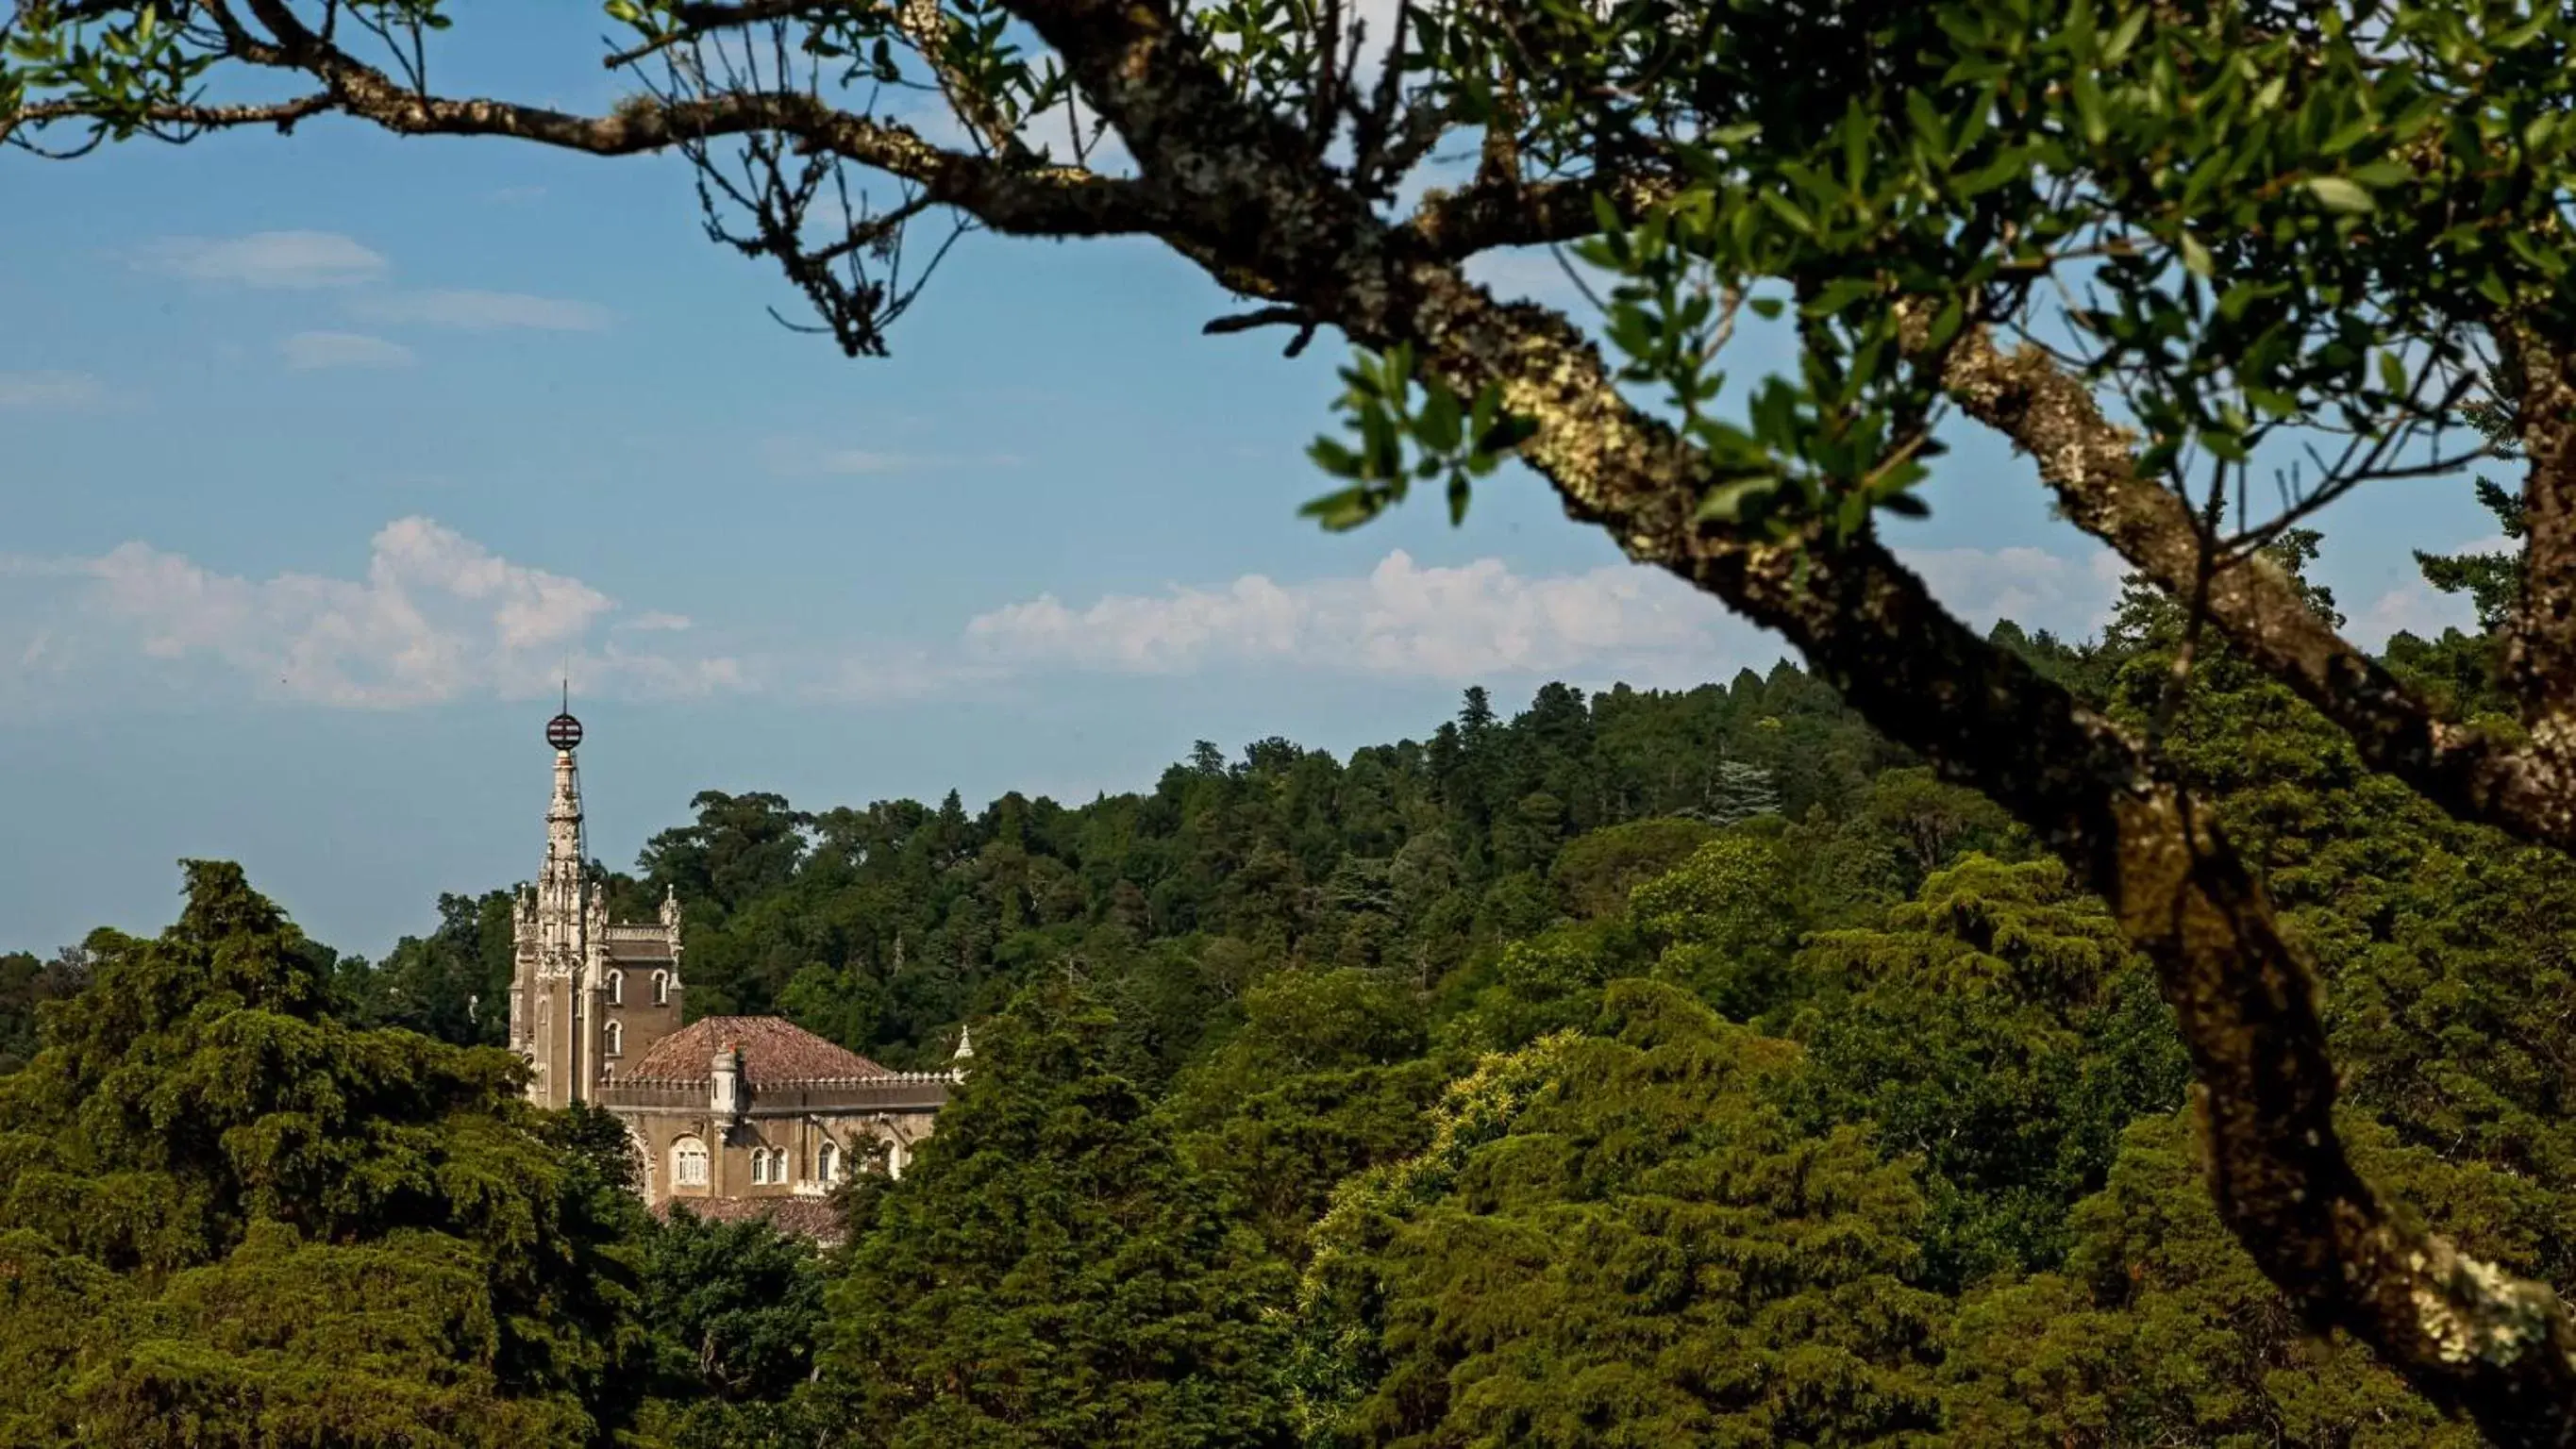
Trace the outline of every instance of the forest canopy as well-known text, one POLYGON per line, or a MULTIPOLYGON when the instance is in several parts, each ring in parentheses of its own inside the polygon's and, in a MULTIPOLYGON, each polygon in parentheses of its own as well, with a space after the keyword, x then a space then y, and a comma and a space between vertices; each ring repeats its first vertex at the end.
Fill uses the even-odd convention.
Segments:
MULTIPOLYGON (((1023 797, 801 812, 776 796, 708 795, 609 884, 638 903, 680 893, 700 1011, 774 1011, 883 1060, 932 1062, 972 1019, 977 1065, 903 1180, 864 1179, 840 1198, 849 1240, 825 1251, 762 1226, 645 1214, 610 1144, 520 1103, 487 1002, 508 970, 506 889, 441 897, 434 930, 369 963, 309 942, 229 866, 191 865, 187 912, 156 941, 102 933, 28 979, 30 1061, 0 1082, 19 1128, 0 1142, 12 1318, 0 1330, 0 1443, 104 1431, 164 1443, 835 1445, 1935 1443, 2474 1443, 2349 1338, 2311 1335, 2210 1207, 2181 1039, 2118 922, 2006 814, 1918 766, 1797 668, 1676 693, 1546 687, 1508 718, 1478 689, 1430 737, 1333 756, 1272 739, 1175 763, 1150 790, 1069 806, 1023 797)), ((2575 1147, 2556 1066, 2576 880, 2558 855, 2450 822, 2398 787, 2371 784, 2331 727, 2273 682, 2222 657, 2172 729, 2326 970, 2335 1049, 2355 1067, 2345 1126, 2373 1171, 2513 1270, 2558 1283, 2576 1273, 2575 1147)), ((2181 619, 2141 590, 2101 641, 2077 645, 1999 625, 1996 638, 2124 711, 2152 708, 2181 619)), ((2425 677, 2474 671, 2491 641, 2458 633, 2391 648, 2425 677)))

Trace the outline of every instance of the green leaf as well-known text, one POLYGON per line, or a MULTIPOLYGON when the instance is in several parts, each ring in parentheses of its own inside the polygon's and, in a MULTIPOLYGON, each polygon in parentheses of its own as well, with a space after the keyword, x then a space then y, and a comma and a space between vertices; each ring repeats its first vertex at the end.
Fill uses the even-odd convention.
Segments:
POLYGON ((2188 230, 2178 234, 2179 249, 2185 265, 2191 272, 2203 278, 2210 278, 2214 273, 2214 259, 2205 245, 2188 230))
POLYGON ((2320 204, 2333 211, 2348 214, 2363 214, 2373 212, 2377 205, 2368 190, 2350 179, 2334 176, 2315 176, 2307 178, 2303 184, 2320 204))
POLYGON ((1435 453, 1445 454, 1455 450, 1461 441, 1461 404, 1456 394, 1445 386, 1434 385, 1429 389, 1425 404, 1415 426, 1416 435, 1423 447, 1435 453))
POLYGON ((1385 508, 1383 495, 1365 485, 1357 485, 1310 501, 1299 509, 1299 516, 1315 519, 1320 526, 1328 531, 1341 532, 1363 525, 1377 516, 1385 508))
POLYGON ((1695 521, 1735 524, 1743 521, 1745 509, 1766 500, 1778 487, 1779 479, 1771 477, 1744 479, 1717 485, 1706 493, 1694 514, 1695 521))
POLYGON ((1759 194, 1759 200, 1802 235, 1813 237, 1817 231, 1816 223, 1806 212, 1786 197, 1776 192, 1765 191, 1759 194))
POLYGON ((1308 451, 1310 459, 1325 472, 1337 477, 1354 478, 1362 475, 1362 461, 1358 453, 1337 439, 1329 438, 1317 438, 1310 445, 1308 451))
POLYGON ((2244 389, 2248 402, 2267 414, 2277 418, 2285 418, 2295 415, 2299 410, 2297 400, 2291 395, 2249 384, 2244 389))
POLYGON ((1808 317, 1825 317, 1841 312, 1855 302, 1878 293, 1881 287, 1875 280, 1846 277, 1829 282, 1801 310, 1808 317))

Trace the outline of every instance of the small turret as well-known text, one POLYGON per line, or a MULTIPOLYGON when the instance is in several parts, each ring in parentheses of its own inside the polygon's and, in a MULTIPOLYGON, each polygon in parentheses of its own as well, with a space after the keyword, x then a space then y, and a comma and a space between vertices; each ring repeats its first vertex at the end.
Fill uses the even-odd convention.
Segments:
POLYGON ((971 1039, 971 1027, 961 1022, 958 1044, 953 1052, 951 1073, 954 1078, 962 1080, 966 1071, 966 1064, 974 1055, 971 1039))
POLYGON ((741 1054, 738 1045, 729 1040, 712 1056, 710 1077, 710 1110, 713 1115, 730 1120, 739 1118, 744 1110, 741 1076, 741 1054))

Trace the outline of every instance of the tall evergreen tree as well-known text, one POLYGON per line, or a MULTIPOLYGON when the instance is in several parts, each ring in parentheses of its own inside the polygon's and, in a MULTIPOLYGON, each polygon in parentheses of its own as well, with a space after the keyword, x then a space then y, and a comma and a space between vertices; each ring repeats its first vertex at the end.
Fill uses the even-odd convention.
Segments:
POLYGON ((1730 759, 1719 763, 1708 809, 1708 819, 1721 827, 1732 827, 1761 815, 1777 813, 1780 808, 1780 794, 1773 782, 1771 772, 1747 761, 1730 759))
POLYGON ((1672 987, 1632 980, 1612 982, 1595 1026, 1490 1059, 1439 1107, 1431 1147, 1414 1159, 1359 1175, 1338 1192, 1301 1290, 1298 1386, 1310 1444, 1336 1449, 1398 1445, 1649 1446, 1891 1443, 1933 1427, 1930 1369, 1940 1301, 1908 1285, 1920 1200, 1904 1169, 1882 1162, 1856 1127, 1802 1137, 1771 1097, 1799 1069, 1797 1048, 1727 1024, 1672 987))
POLYGON ((1895 908, 1877 927, 1820 933, 1795 963, 1807 991, 1789 1033, 1808 1047, 1813 1068, 1799 1085, 1800 1120, 1814 1130, 1834 1122, 1871 1122, 1890 1151, 1920 1156, 1931 1208, 1925 1231, 1925 1281, 1952 1292, 1995 1271, 2055 1266, 2068 1248, 2068 1216, 2077 1200, 2102 1185, 2123 1128, 2144 1114, 2167 1112, 2182 1100, 2188 1069, 2151 975, 2100 903, 2076 893, 2064 868, 2051 859, 2011 866, 1974 855, 1928 880, 1916 900, 1895 908))
POLYGON ((1118 1057, 1114 1019, 1074 986, 1037 986, 977 1035, 975 1063, 905 1177, 864 1200, 847 1271, 830 1289, 833 1323, 815 1392, 835 1407, 836 1441, 901 1449, 946 1449, 950 1446, 1238 1446, 1285 1442, 1286 1420, 1276 1381, 1288 1274, 1246 1229, 1229 1222, 1213 1187, 1178 1154, 1118 1057))
POLYGON ((97 966, 86 990, 48 1011, 37 1056, 0 1086, 0 1444, 230 1445, 488 1446, 606 1442, 631 1409, 640 1336, 631 1318, 633 1265, 622 1246, 641 1210, 579 1155, 546 1142, 519 1094, 522 1066, 503 1050, 451 1048, 406 1031, 357 1029, 327 1014, 329 953, 315 947, 229 863, 188 862, 186 910, 157 940, 98 932, 88 945, 97 966))

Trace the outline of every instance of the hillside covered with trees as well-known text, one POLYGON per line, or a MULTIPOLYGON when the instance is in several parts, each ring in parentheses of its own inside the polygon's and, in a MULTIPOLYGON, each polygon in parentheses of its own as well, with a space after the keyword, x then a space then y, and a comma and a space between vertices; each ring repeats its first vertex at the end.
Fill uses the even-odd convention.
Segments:
MULTIPOLYGON (((437 928, 370 963, 309 942, 229 865, 193 863, 181 920, 152 941, 104 931, 55 960, 0 960, 0 1443, 847 1445, 2473 1444, 2353 1343, 2311 1337, 2211 1209, 2173 1017, 2109 913, 2000 811, 1909 760, 1796 667, 1674 695, 1548 687, 1508 719, 1478 690, 1428 738, 1332 756, 1267 739, 1231 758, 1208 745, 1136 795, 801 810, 771 795, 706 795, 613 883, 642 902, 676 888, 689 921, 692 1011, 775 1011, 892 1064, 937 1061, 971 1019, 977 1062, 907 1176, 845 1188, 846 1246, 641 1211, 615 1128, 520 1102, 489 1003, 507 986, 507 890, 442 897, 437 928)), ((2576 877, 2562 857, 2450 821, 2378 775, 2289 692, 2221 652, 2170 699, 2181 615, 2139 590, 2101 640, 2077 646, 1999 626, 1996 639, 2142 729, 2152 719, 2262 867, 2326 983, 2324 1012, 2349 1080, 2343 1127, 2372 1172, 2513 1271, 2576 1288, 2576 1136, 2565 1051, 2576 877)), ((2491 640, 2394 641, 2389 663, 2470 713, 2485 707, 2491 640)))

